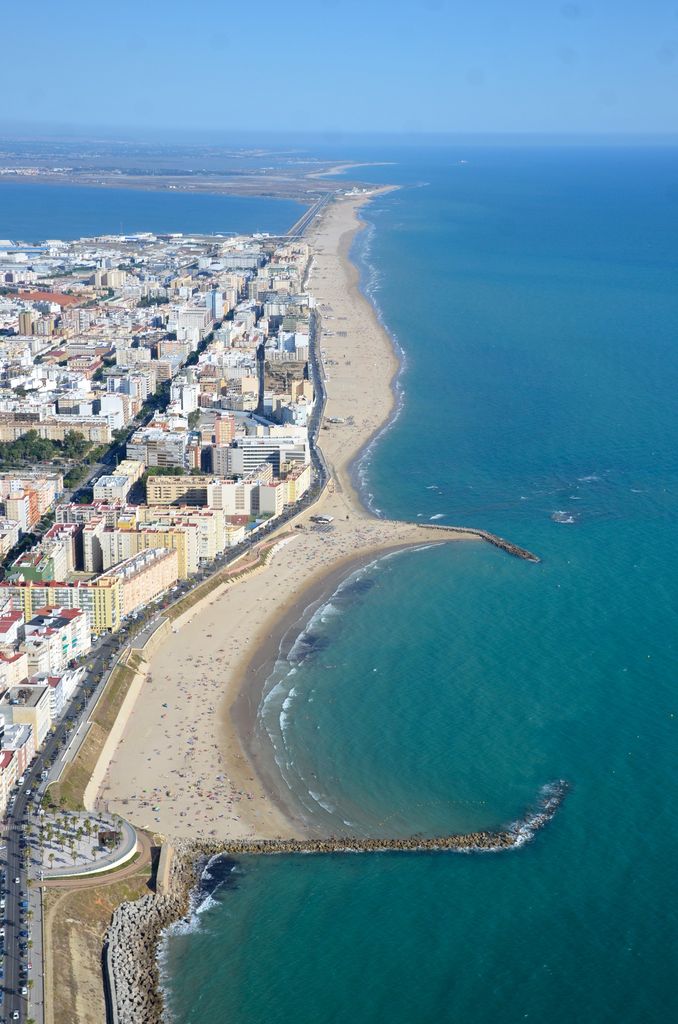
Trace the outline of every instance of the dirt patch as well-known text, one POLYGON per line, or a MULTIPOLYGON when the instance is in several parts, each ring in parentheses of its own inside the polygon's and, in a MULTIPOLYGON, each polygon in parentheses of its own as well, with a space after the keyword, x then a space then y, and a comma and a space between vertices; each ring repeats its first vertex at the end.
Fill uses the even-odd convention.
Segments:
POLYGON ((45 1024, 101 1024, 106 1018, 101 965, 103 939, 114 909, 124 901, 136 900, 147 893, 151 870, 147 864, 136 873, 122 881, 105 883, 97 887, 70 891, 46 890, 44 894, 45 918, 45 965, 46 973, 45 1024))

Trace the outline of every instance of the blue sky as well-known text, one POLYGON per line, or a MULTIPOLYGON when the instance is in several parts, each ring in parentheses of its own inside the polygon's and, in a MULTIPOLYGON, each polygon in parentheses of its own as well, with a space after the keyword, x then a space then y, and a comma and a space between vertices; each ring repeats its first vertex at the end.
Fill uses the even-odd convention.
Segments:
POLYGON ((6 4, 2 17, 3 49, 0 76, 4 123, 169 129, 226 132, 231 129, 328 132, 678 132, 678 0, 390 0, 284 0, 235 3, 231 0, 201 0, 194 4, 172 0, 117 0, 112 4, 75 0, 6 4))

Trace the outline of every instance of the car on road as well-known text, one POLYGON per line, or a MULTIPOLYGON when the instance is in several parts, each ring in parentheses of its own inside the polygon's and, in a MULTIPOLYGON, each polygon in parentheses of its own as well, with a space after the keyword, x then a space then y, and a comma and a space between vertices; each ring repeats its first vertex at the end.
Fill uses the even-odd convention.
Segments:
POLYGON ((15 884, 20 884, 20 879, 17 875, 14 880, 15 884))
POLYGON ((28 991, 27 986, 22 986, 21 989, 21 995, 25 997, 28 995, 28 991))
POLYGON ((12 1016, 12 1020, 16 1021, 20 1019, 20 1015, 18 1010, 14 1010, 12 1016))

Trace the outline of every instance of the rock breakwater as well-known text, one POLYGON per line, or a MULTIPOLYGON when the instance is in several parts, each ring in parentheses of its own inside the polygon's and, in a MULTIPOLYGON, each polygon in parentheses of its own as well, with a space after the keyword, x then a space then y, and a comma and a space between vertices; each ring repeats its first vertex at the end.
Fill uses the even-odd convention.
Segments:
POLYGON ((528 561, 538 563, 542 560, 535 554, 499 536, 478 528, 452 526, 429 523, 416 523, 415 525, 423 529, 429 530, 452 531, 477 537, 515 557, 528 561))
POLYGON ((108 1024, 161 1024, 163 1017, 163 1005, 157 961, 157 947, 164 930, 189 912, 190 892, 197 882, 200 851, 187 848, 173 858, 169 871, 168 891, 162 895, 150 893, 139 900, 120 904, 114 912, 106 936, 107 954, 105 961, 108 974, 108 1024))
POLYGON ((322 854, 401 852, 453 852, 464 853, 499 852, 519 847, 527 842, 552 819, 565 798, 569 788, 566 782, 559 780, 544 787, 535 806, 519 820, 502 829, 428 838, 416 836, 397 839, 352 837, 331 837, 324 839, 296 839, 179 842, 173 844, 174 850, 168 873, 167 891, 161 895, 148 895, 133 903, 123 903, 115 910, 107 935, 111 1008, 110 1021, 114 1024, 163 1024, 163 1003, 157 959, 158 944, 167 927, 191 914, 191 894, 197 886, 205 864, 214 857, 240 855, 322 854))

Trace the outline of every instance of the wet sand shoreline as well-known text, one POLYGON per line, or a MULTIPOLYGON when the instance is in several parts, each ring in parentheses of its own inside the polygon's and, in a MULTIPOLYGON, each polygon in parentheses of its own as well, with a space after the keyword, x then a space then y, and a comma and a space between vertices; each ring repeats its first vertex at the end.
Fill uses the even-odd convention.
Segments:
MULTIPOLYGON (((283 615, 272 625, 271 632, 259 638, 253 646, 253 651, 237 674, 240 681, 235 698, 220 710, 226 729, 231 725, 235 730, 248 759, 271 799, 298 833, 305 836, 325 834, 325 829, 305 817, 295 799, 282 780, 270 746, 258 727, 258 713, 266 693, 266 684, 279 659, 285 659, 299 635, 303 632, 316 610, 328 601, 343 582, 356 572, 381 558, 398 551, 415 549, 410 544, 363 554, 337 566, 300 591, 283 615)), ((422 547, 432 546, 427 542, 422 547)))

